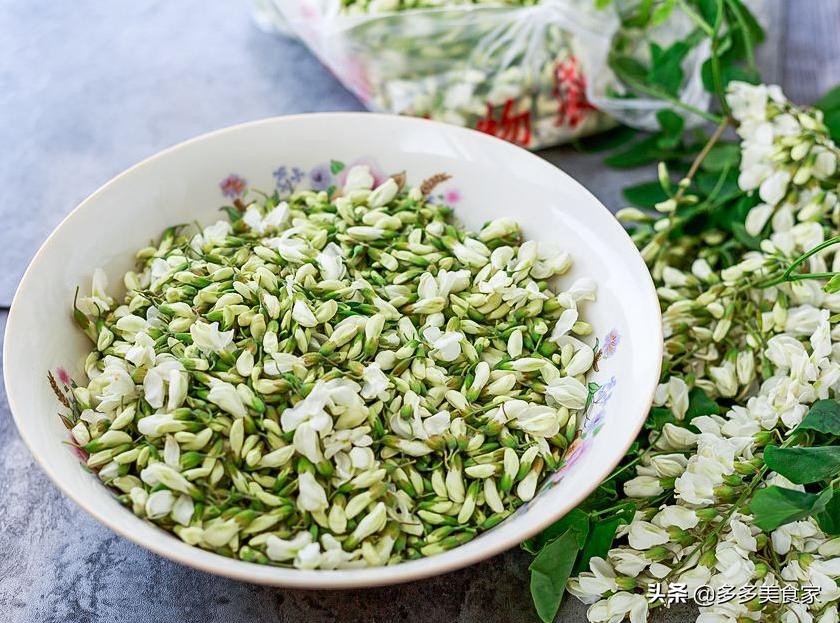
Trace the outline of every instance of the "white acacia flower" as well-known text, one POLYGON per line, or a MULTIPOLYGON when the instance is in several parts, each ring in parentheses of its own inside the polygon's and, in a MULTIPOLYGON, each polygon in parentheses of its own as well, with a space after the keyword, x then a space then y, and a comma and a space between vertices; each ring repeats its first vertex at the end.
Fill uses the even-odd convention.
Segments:
POLYGON ((433 350, 430 354, 434 357, 442 361, 449 362, 453 361, 461 355, 461 342, 464 338, 464 334, 456 331, 451 331, 443 332, 440 328, 433 326, 423 329, 423 337, 433 350))
POLYGON ((687 428, 670 423, 667 423, 663 426, 661 435, 654 446, 659 449, 678 450, 686 449, 694 446, 697 442, 698 435, 687 428))
POLYGON ((188 526, 192 518, 194 511, 194 503, 192 499, 189 495, 181 494, 173 505, 171 513, 174 521, 184 526, 188 526))
POLYGON ((588 388, 582 383, 576 379, 571 377, 563 377, 551 381, 546 388, 545 393, 560 405, 566 407, 571 410, 578 410, 584 408, 588 395, 588 388))
POLYGON ((348 193, 355 190, 370 190, 374 184, 374 178, 370 171, 370 167, 366 165, 358 165, 351 167, 348 171, 343 188, 344 194, 348 193))
POLYGON ((278 228, 288 219, 289 209, 287 202, 281 202, 264 216, 256 204, 252 204, 247 207, 242 217, 242 221, 253 231, 261 235, 278 228))
POLYGON ((661 478, 666 478, 677 477, 683 473, 687 465, 688 459, 684 454, 672 453, 674 454, 661 454, 651 457, 650 464, 656 475, 661 478))
POLYGON ((218 406, 223 410, 237 418, 243 418, 247 413, 246 409, 241 397, 232 384, 225 382, 216 380, 211 387, 207 397, 208 401, 218 406))
POLYGON ((592 557, 589 563, 591 571, 582 573, 569 585, 569 590, 585 603, 593 603, 597 598, 606 593, 617 590, 616 574, 609 562, 599 557, 592 557))
POLYGON ((708 584, 712 574, 711 569, 703 565, 698 565, 680 574, 678 581, 687 585, 688 594, 692 595, 699 586, 708 584))
MULTIPOLYGON (((325 459, 321 446, 321 442, 318 432, 313 424, 313 419, 302 423, 295 429, 293 437, 293 445, 297 453, 305 457, 311 462, 315 464, 319 463, 325 459)), ((317 426, 317 419, 315 423, 317 426)))
POLYGON ((365 367, 362 376, 363 384, 360 395, 367 400, 377 398, 383 394, 388 388, 390 383, 387 377, 377 363, 371 363, 365 367))
POLYGON ((190 334, 194 344, 202 351, 206 353, 212 353, 224 351, 232 344, 234 330, 224 331, 219 331, 219 322, 214 322, 209 324, 198 320, 190 326, 190 334))
POLYGON ((273 535, 269 536, 266 541, 267 555, 271 560, 279 562, 293 560, 301 549, 312 543, 313 539, 311 533, 307 531, 301 531, 296 534, 294 538, 287 540, 281 539, 273 535))
POLYGON ((625 547, 612 549, 608 553, 608 557, 616 572, 622 575, 632 577, 636 577, 650 565, 651 561, 639 552, 625 547))
POLYGON ((345 278, 346 274, 346 269, 343 262, 343 254, 341 247, 330 241, 318 254, 315 259, 321 270, 321 275, 324 280, 330 281, 341 280, 345 278))
POLYGON ((480 242, 466 237, 464 243, 457 242, 451 246, 451 251, 459 261, 468 266, 479 268, 487 264, 490 254, 489 249, 480 242))
POLYGON ((318 321, 313 313, 304 301, 300 300, 296 300, 293 306, 292 317, 295 322, 304 327, 310 328, 318 325, 318 321))
POLYGON ((320 540, 323 550, 321 554, 320 563, 317 568, 328 570, 351 568, 365 566, 365 561, 360 558, 360 551, 345 552, 342 547, 341 543, 329 533, 323 533, 320 540))
POLYGON ((134 343, 128 350, 125 355, 125 359, 138 367, 154 365, 155 357, 155 341, 145 331, 135 334, 134 343))
POLYGON ((367 201, 368 205, 372 210, 386 205, 392 201, 399 191, 399 186, 393 178, 389 178, 374 189, 370 194, 367 201))
POLYGON ((593 623, 614 623, 629 617, 630 623, 646 623, 648 614, 648 602, 643 595, 630 593, 625 591, 619 591, 609 597, 594 604, 587 610, 587 618, 593 623))
POLYGON ((660 479, 656 477, 642 475, 629 480, 624 483, 624 492, 626 496, 633 498, 641 498, 652 497, 661 494, 664 490, 660 483, 660 479))
MULTIPOLYGON (((539 242, 537 256, 533 263, 530 274, 534 279, 543 280, 565 273, 571 267, 571 255, 567 252, 554 249, 549 245, 539 242)), ((586 279, 581 279, 572 286, 579 289, 574 292, 570 292, 570 296, 577 297, 575 300, 594 300, 595 288, 594 280, 586 279)))
POLYGON ((669 542, 670 538, 666 530, 646 521, 634 521, 629 525, 628 537, 628 541, 631 547, 637 550, 645 550, 669 542))
POLYGON ((814 536, 819 532, 818 528, 809 520, 793 522, 783 525, 778 528, 771 533, 771 543, 775 552, 780 555, 786 555, 795 544, 797 550, 801 551, 805 540, 814 536))
POLYGON ((171 490, 160 490, 150 494, 147 499, 145 505, 145 510, 146 516, 150 519, 158 519, 166 516, 171 512, 175 503, 175 497, 171 490))
POLYGON ((745 227, 748 233, 752 236, 759 236, 773 213, 773 206, 763 203, 752 208, 746 216, 745 227))
POLYGON ((829 314, 828 310, 822 310, 810 305, 803 305, 788 309, 787 318, 785 324, 785 332, 799 336, 811 336, 817 330, 821 323, 828 320, 829 314))
POLYGON ((171 413, 159 412, 141 418, 137 423, 137 429, 142 434, 151 437, 159 437, 167 433, 179 431, 184 428, 183 423, 177 421, 171 413))
POLYGON ((168 393, 168 409, 171 410, 180 406, 186 398, 188 386, 188 377, 184 368, 180 361, 167 354, 162 354, 156 358, 156 364, 146 374, 143 381, 144 397, 151 407, 158 409, 164 407, 164 400, 168 393))
POLYGON ((147 320, 136 315, 132 314, 127 314, 120 317, 115 324, 116 328, 128 339, 133 340, 137 333, 144 332, 149 329, 149 324, 147 320))
POLYGON ((669 405, 677 420, 683 420, 689 404, 689 392, 688 387, 684 380, 676 376, 670 376, 667 382, 658 385, 654 397, 654 404, 658 406, 669 405))
POLYGON ((204 228, 201 235, 201 243, 214 246, 220 246, 224 244, 227 236, 232 232, 230 222, 220 220, 215 223, 204 228))
POLYGON ((511 218, 503 217, 495 219, 484 225, 478 235, 479 239, 484 242, 498 238, 503 238, 519 231, 519 224, 511 218))
POLYGON ((557 342, 570 331, 579 318, 579 314, 576 308, 571 308, 563 311, 553 327, 551 335, 548 339, 549 342, 557 342))
POLYGON ((96 403, 96 410, 103 413, 110 413, 121 407, 123 403, 129 402, 137 397, 136 386, 124 363, 115 358, 111 358, 102 373, 92 380, 88 386, 91 396, 96 403))
POLYGON ((722 366, 711 366, 709 369, 709 375, 721 396, 728 397, 734 396, 737 392, 739 387, 734 363, 730 361, 726 361, 722 366))
POLYGON ((585 373, 591 368, 594 361, 594 352, 590 347, 585 347, 578 350, 566 366, 565 371, 567 375, 573 377, 585 373))
POLYGON ((726 541, 720 541, 716 547, 715 552, 716 563, 714 568, 719 572, 711 578, 711 586, 718 587, 727 584, 734 586, 742 586, 750 582, 755 572, 755 565, 743 551, 733 543, 726 541))
POLYGON ((791 175, 786 171, 780 170, 774 172, 762 182, 759 187, 759 197, 766 203, 772 205, 778 204, 784 197, 791 179, 791 175))
MULTIPOLYGON (((744 552, 755 552, 757 549, 757 542, 749 526, 745 523, 734 517, 730 521, 730 533, 726 536, 727 540, 735 544, 738 548, 744 552)), ((748 520, 751 518, 744 518, 748 520)))
POLYGON ((319 567, 322 559, 322 555, 320 550, 320 546, 316 541, 305 546, 298 551, 294 559, 293 564, 294 567, 300 569, 315 569, 319 567))
POLYGON ((527 404, 523 407, 507 407, 512 403, 519 403, 523 401, 508 401, 505 405, 508 417, 508 423, 531 436, 549 438, 553 437, 559 433, 559 419, 557 411, 552 407, 536 404, 527 404))
POLYGON ((310 472, 304 472, 298 475, 298 485, 297 506, 302 511, 315 512, 327 510, 329 505, 324 488, 321 485, 310 472))

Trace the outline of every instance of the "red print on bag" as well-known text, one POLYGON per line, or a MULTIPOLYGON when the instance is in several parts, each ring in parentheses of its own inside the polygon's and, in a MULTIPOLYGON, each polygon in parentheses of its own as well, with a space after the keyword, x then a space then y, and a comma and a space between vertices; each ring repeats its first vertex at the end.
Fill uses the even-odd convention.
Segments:
POLYGON ((530 144, 531 136, 530 112, 527 110, 520 113, 513 114, 514 99, 508 99, 503 106, 500 117, 496 120, 493 104, 487 103, 487 114, 476 123, 476 129, 482 132, 487 133, 507 141, 526 146, 530 144))
POLYGON ((588 101, 585 94, 586 84, 585 76, 581 73, 577 60, 573 55, 566 60, 558 63, 555 69, 555 86, 553 92, 558 101, 558 111, 555 126, 567 125, 573 128, 577 127, 584 119, 588 111, 596 109, 588 101))

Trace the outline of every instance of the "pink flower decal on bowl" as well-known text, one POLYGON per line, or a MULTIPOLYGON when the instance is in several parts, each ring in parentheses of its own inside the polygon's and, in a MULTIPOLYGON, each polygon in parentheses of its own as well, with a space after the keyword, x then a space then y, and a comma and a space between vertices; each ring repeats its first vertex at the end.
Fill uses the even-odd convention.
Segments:
POLYGON ((455 189, 451 189, 444 192, 443 197, 444 202, 449 205, 457 204, 461 199, 461 194, 459 190, 455 189))
POLYGON ((356 166, 365 165, 369 167, 370 172, 374 179, 374 186, 378 186, 386 180, 389 176, 385 174, 376 160, 371 157, 361 157, 343 166, 336 180, 337 186, 342 187, 345 183, 349 170, 356 166))
POLYGON ((72 386, 72 380, 68 372, 64 368, 60 366, 56 368, 56 375, 58 379, 64 386, 68 387, 72 386))
POLYGON ((219 186, 223 195, 230 198, 238 198, 243 194, 247 187, 247 183, 245 179, 235 174, 231 174, 220 182, 219 186))

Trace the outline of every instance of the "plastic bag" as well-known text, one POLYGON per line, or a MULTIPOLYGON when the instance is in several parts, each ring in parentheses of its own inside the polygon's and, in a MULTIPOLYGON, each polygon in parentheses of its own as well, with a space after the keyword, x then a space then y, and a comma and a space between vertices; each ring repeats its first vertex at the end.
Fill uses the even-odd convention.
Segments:
MULTIPOLYGON (((286 28, 300 38, 333 73, 372 110, 430 118, 483 131, 531 149, 554 146, 613 126, 616 119, 639 127, 655 127, 655 112, 666 106, 661 101, 619 97, 623 89, 606 63, 612 40, 620 25, 617 16, 609 10, 595 10, 593 0, 543 0, 536 5, 519 7, 472 4, 374 14, 342 14, 340 0, 261 0, 261 22, 272 21, 280 30, 286 28)), ((704 97, 696 92, 702 54, 702 50, 692 57, 686 98, 704 97)), ((693 102, 699 107, 708 107, 708 100, 693 102)))

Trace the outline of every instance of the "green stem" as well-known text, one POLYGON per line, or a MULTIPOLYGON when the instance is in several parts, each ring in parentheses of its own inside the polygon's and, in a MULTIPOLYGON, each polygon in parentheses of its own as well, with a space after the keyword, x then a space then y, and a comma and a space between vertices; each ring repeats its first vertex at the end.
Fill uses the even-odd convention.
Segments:
POLYGON ((744 41, 745 52, 748 66, 753 75, 758 75, 755 59, 752 40, 749 29, 739 3, 733 0, 726 0, 727 5, 734 15, 742 34, 744 41))
POLYGON ((626 75, 621 75, 620 78, 634 89, 640 92, 668 102, 677 107, 692 113, 708 121, 715 123, 720 123, 725 119, 718 115, 705 111, 694 106, 683 102, 668 93, 636 80, 626 75))
POLYGON ((836 244, 840 243, 840 236, 834 236, 807 251, 795 259, 788 267, 781 276, 764 282, 757 286, 763 288, 776 286, 782 283, 812 279, 829 279, 838 274, 834 272, 826 273, 801 273, 793 274, 795 270, 812 256, 827 248, 836 244))
POLYGON ((812 256, 826 248, 838 243, 840 243, 840 236, 834 236, 814 247, 797 258, 785 272, 783 276, 789 277, 796 268, 812 256))
POLYGON ((724 10, 723 5, 723 0, 717 0, 717 12, 711 44, 711 64, 713 81, 717 97, 722 110, 727 117, 731 113, 726 100, 718 51, 718 47, 720 42, 719 36, 720 28, 722 23, 724 10))

